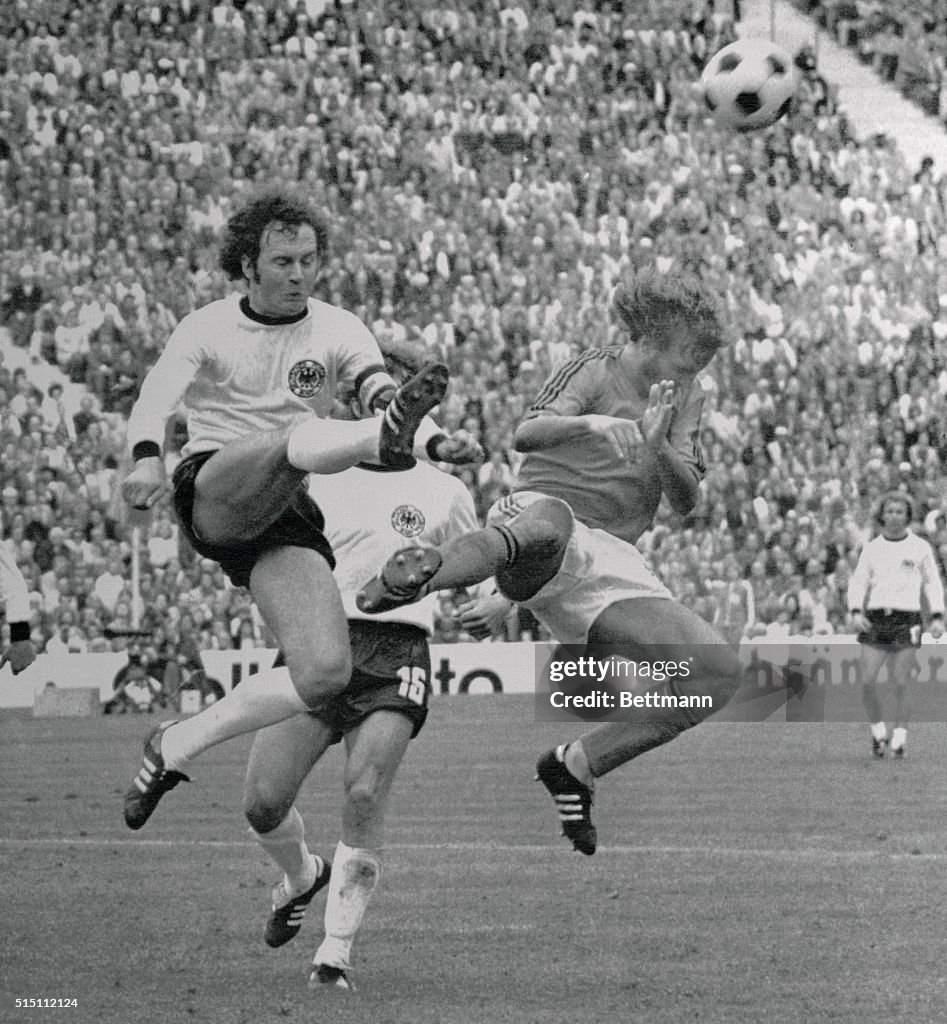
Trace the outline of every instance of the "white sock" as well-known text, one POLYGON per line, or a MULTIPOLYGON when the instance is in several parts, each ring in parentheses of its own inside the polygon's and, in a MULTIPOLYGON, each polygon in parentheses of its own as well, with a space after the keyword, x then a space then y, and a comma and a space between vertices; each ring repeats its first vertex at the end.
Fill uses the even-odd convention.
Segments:
POLYGON ((290 896, 295 896, 309 889, 322 869, 321 859, 310 853, 305 841, 305 823, 297 808, 293 806, 285 819, 274 829, 266 833, 260 833, 252 828, 248 829, 251 834, 270 857, 284 872, 284 884, 290 896))
POLYGON ((576 741, 568 745, 565 749, 563 757, 563 762, 566 768, 581 782, 590 788, 594 785, 594 781, 581 741, 576 741))
POLYGON ((314 416, 295 427, 289 435, 287 455, 289 463, 299 469, 318 474, 330 474, 340 472, 362 461, 377 461, 380 430, 380 420, 376 418, 353 421, 323 419, 314 416))
POLYGON ((162 735, 161 748, 166 767, 183 772, 188 761, 210 747, 231 738, 261 729, 307 710, 291 681, 288 669, 281 667, 247 676, 224 697, 198 714, 175 723, 162 735))
POLYGON ((892 730, 891 747, 892 750, 897 750, 903 748, 906 742, 906 729, 902 727, 897 727, 892 730))
POLYGON ((348 969, 351 946, 373 892, 379 881, 381 866, 379 851, 350 847, 341 841, 337 845, 329 887, 324 920, 326 936, 316 953, 313 962, 348 969))
POLYGON ((872 738, 879 742, 885 739, 887 735, 887 731, 885 723, 882 721, 873 724, 871 727, 872 738))

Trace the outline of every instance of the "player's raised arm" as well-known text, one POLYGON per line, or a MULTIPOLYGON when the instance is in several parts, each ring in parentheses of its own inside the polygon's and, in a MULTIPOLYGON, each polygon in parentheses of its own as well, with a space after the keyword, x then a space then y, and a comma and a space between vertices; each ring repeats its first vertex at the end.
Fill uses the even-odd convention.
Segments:
POLYGON ((695 403, 689 399, 682 411, 681 421, 687 420, 684 430, 671 431, 676 417, 674 383, 668 379, 651 386, 647 405, 642 417, 641 427, 645 445, 654 454, 663 492, 676 512, 685 515, 693 509, 697 500, 699 484, 703 474, 703 463, 698 446, 699 418, 702 398, 695 403), (686 446, 682 451, 675 435, 684 434, 686 446))

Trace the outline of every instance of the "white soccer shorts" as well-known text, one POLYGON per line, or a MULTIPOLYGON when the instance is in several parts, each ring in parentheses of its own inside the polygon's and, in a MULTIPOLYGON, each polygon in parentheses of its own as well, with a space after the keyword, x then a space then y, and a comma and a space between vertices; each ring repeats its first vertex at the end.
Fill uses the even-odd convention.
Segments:
MULTIPOLYGON (((593 529, 573 519, 573 528, 559 572, 531 598, 519 603, 531 611, 560 644, 586 644, 589 630, 602 611, 618 601, 637 598, 673 599, 672 594, 650 569, 640 551, 633 545, 599 529, 593 529)), ((509 524, 527 507, 548 497, 538 492, 518 491, 495 502, 487 514, 487 525, 509 524)))

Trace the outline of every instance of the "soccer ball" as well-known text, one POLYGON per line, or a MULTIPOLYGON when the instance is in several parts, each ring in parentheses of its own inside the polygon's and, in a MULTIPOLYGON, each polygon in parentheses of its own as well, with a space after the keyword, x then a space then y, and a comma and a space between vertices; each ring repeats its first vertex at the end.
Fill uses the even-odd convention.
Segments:
POLYGON ((784 115, 790 106, 795 86, 793 62, 785 51, 770 40, 745 38, 724 47, 713 56, 703 70, 700 83, 707 105, 715 120, 723 126, 740 131, 748 131, 767 127, 784 115))

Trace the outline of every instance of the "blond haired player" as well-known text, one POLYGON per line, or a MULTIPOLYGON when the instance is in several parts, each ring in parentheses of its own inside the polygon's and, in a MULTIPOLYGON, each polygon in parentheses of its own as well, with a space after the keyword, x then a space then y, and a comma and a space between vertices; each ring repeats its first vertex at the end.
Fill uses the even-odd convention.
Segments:
POLYGON ((446 393, 447 368, 433 363, 396 391, 372 335, 354 314, 312 298, 328 235, 317 213, 300 193, 276 185, 253 195, 228 220, 221 245, 220 267, 246 291, 214 302, 184 317, 144 381, 129 420, 128 442, 136 464, 121 489, 132 507, 150 508, 166 488, 161 448, 167 422, 181 402, 186 410, 189 439, 173 478, 173 503, 184 534, 199 553, 218 562, 234 584, 247 587, 282 649, 289 670, 255 673, 213 706, 188 720, 161 724, 146 739, 142 766, 125 798, 125 822, 132 829, 143 827, 164 794, 185 778, 187 762, 210 746, 298 714, 345 687, 351 670, 346 618, 332 575, 333 556, 323 533, 324 517, 307 492, 307 474, 332 474, 371 458, 393 467, 410 463, 416 432, 440 459, 466 460, 474 453, 441 433, 425 415, 446 393), (363 419, 356 423, 328 420, 337 386, 353 387, 363 419))
POLYGON ((412 549, 397 554, 359 597, 364 610, 382 609, 434 589, 463 586, 494 574, 503 594, 530 609, 561 643, 609 646, 630 645, 653 659, 692 658, 689 678, 675 678, 651 688, 670 697, 699 694, 712 697, 712 710, 692 708, 641 710, 632 721, 609 722, 542 756, 537 765, 538 776, 555 800, 564 834, 582 854, 594 854, 597 838, 590 814, 595 779, 697 724, 728 701, 743 680, 736 652, 706 623, 674 598, 648 567, 634 543, 649 526, 663 497, 682 515, 693 508, 704 469, 698 440, 703 395, 698 377, 720 347, 722 329, 717 304, 699 280, 687 274, 644 272, 626 275, 614 294, 613 312, 629 336, 625 345, 585 351, 551 375, 515 433, 515 448, 525 454, 516 490, 491 508, 486 529, 436 550, 412 549))
MULTIPOLYGON (((475 531, 479 526, 471 496, 461 481, 421 461, 409 468, 391 468, 365 463, 330 477, 312 477, 309 492, 326 515, 326 535, 336 556, 335 576, 348 622, 354 670, 347 689, 320 707, 257 733, 248 764, 244 810, 254 837, 285 874, 273 892, 273 905, 264 936, 268 945, 278 947, 295 938, 312 897, 328 884, 324 938, 314 957, 310 985, 349 990, 351 946, 381 872, 384 816, 391 785, 410 740, 420 732, 426 718, 431 685, 429 639, 433 629, 435 595, 378 616, 367 616, 356 608, 356 595, 381 564, 408 541, 436 545, 475 531), (302 817, 294 802, 304 780, 331 745, 344 740, 342 834, 330 864, 308 851, 302 817)), ((509 611, 511 603, 485 586, 467 612, 478 621, 497 621, 509 611)), ((391 345, 401 363, 412 362, 408 345, 391 345)), ((396 375, 391 352, 386 349, 386 363, 396 375)))
POLYGON ((904 758, 910 710, 907 686, 916 664, 916 648, 920 645, 922 626, 922 598, 926 601, 930 619, 929 630, 934 639, 940 638, 944 629, 944 592, 940 574, 931 545, 908 528, 913 516, 913 501, 907 493, 894 491, 882 496, 874 519, 882 531, 863 547, 848 586, 848 602, 851 624, 860 645, 863 704, 871 724, 872 753, 878 759, 884 758, 889 740, 877 684, 882 668, 887 667, 894 694, 894 723, 889 745, 892 757, 904 758))

